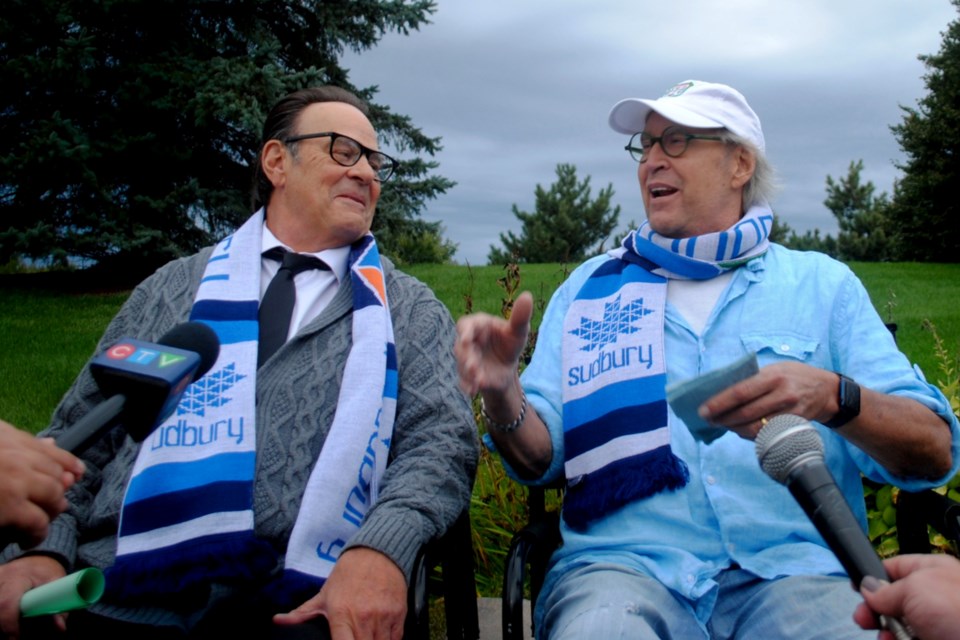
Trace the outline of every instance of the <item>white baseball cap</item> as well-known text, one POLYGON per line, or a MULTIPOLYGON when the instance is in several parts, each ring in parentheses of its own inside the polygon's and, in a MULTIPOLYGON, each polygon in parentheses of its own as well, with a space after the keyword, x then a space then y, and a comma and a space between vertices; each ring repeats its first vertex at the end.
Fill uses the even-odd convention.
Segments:
POLYGON ((759 119, 742 94, 727 85, 696 80, 687 80, 676 85, 656 100, 635 98, 624 99, 614 105, 609 116, 609 124, 616 131, 631 135, 642 130, 651 111, 655 111, 666 119, 681 125, 696 128, 723 128, 753 143, 762 154, 766 148, 759 119))

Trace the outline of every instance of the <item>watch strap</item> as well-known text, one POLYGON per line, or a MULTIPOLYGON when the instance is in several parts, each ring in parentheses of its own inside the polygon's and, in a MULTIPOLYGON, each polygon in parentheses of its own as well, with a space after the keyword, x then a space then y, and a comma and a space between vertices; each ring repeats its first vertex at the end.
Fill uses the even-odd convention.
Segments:
POLYGON ((839 408, 836 414, 829 420, 823 423, 827 427, 833 429, 840 428, 851 420, 859 415, 860 411, 860 387, 854 380, 842 374, 838 374, 839 378, 838 395, 838 404, 839 408))

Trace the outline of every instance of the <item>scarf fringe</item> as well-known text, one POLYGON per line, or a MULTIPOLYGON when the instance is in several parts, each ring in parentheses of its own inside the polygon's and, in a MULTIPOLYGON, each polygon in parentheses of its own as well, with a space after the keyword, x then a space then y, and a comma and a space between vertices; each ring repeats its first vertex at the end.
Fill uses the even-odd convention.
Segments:
POLYGON ((568 484, 564 497, 562 516, 567 525, 576 530, 581 531, 594 521, 635 500, 646 498, 662 491, 680 489, 689 481, 689 472, 685 463, 673 454, 668 445, 635 456, 615 461, 572 484, 568 484))

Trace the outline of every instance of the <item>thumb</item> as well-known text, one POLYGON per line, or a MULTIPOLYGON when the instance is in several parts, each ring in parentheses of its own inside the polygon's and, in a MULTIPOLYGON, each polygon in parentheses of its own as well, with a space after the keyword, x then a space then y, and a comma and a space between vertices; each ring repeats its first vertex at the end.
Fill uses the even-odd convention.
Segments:
POLYGON ((870 576, 865 576, 862 582, 860 591, 866 603, 875 613, 897 617, 903 614, 902 605, 903 599, 899 592, 903 586, 870 576))
POLYGON ((515 300, 509 320, 511 329, 516 336, 525 340, 528 333, 533 311, 533 298, 531 292, 524 292, 515 300))
POLYGON ((275 614, 273 618, 273 623, 281 625, 293 625, 302 623, 322 615, 326 615, 326 611, 323 596, 323 591, 309 599, 292 610, 288 612, 275 614))

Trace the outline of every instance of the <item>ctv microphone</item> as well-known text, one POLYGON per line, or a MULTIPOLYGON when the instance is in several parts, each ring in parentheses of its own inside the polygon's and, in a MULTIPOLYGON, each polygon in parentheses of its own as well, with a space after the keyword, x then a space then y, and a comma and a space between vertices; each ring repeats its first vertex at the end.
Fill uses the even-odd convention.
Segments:
POLYGON ((176 326, 161 337, 157 344, 125 337, 90 362, 90 371, 106 399, 56 438, 56 445, 75 454, 81 453, 113 427, 121 418, 128 433, 137 442, 142 441, 173 412, 187 386, 204 375, 215 362, 219 354, 219 340, 211 328, 201 322, 188 322, 176 326))
MULTIPOLYGON (((845 569, 857 590, 866 575, 889 582, 889 577, 882 563, 825 464, 823 443, 816 429, 805 419, 795 415, 785 414, 773 418, 759 430, 755 442, 756 450, 762 470, 775 480, 786 485, 845 569)), ((898 639, 908 639, 912 636, 898 620, 881 616, 883 626, 893 632, 898 639)))

